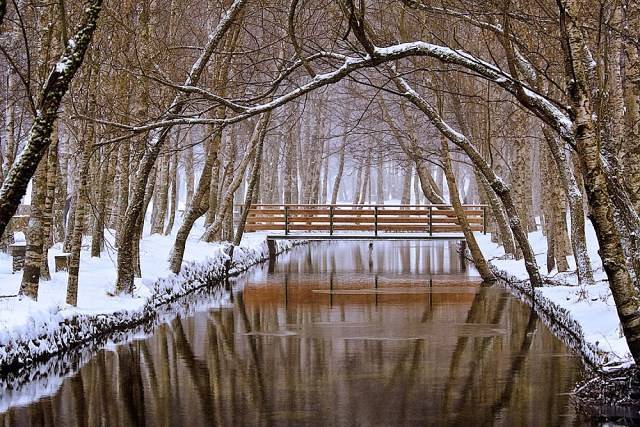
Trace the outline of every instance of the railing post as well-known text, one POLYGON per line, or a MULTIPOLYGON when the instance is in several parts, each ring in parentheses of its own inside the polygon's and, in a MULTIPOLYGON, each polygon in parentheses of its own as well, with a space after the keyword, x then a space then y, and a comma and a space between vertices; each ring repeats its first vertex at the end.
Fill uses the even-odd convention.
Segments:
POLYGON ((378 205, 374 206, 374 235, 377 236, 378 236, 378 205))
POLYGON ((433 207, 431 204, 429 207, 429 233, 431 237, 433 234, 433 207))
POLYGON ((329 216, 330 226, 330 235, 333 235, 333 226, 334 218, 333 205, 330 205, 330 212, 329 216))
POLYGON ((483 234, 487 235, 487 215, 486 210, 487 206, 485 205, 484 204, 482 208, 483 216, 483 234))
POLYGON ((288 205, 285 205, 285 235, 288 235, 289 233, 289 220, 288 205))

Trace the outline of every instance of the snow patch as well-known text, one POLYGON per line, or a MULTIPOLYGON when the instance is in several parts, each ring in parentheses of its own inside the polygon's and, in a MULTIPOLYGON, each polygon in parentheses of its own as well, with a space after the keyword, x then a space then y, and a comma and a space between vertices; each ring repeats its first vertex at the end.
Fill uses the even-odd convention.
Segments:
POLYGON ((572 255, 567 260, 572 271, 559 273, 555 269, 547 274, 546 258, 547 242, 540 230, 529 234, 529 241, 536 256, 536 260, 547 285, 543 287, 532 290, 523 260, 504 259, 505 254, 502 247, 492 242, 490 236, 476 233, 476 237, 485 256, 496 274, 507 281, 512 288, 522 295, 524 300, 535 305, 537 309, 548 316, 547 325, 571 346, 581 353, 586 362, 597 368, 606 369, 608 365, 627 366, 633 362, 626 340, 622 333, 616 308, 598 252, 599 248, 595 232, 591 223, 587 220, 586 227, 587 249, 594 273, 595 285, 589 286, 580 286, 575 272, 576 264, 572 255))

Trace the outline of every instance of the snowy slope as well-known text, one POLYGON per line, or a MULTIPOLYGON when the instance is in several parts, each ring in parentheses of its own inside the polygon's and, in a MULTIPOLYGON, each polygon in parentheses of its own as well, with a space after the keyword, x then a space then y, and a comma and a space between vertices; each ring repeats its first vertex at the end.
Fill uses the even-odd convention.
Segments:
MULTIPOLYGON (((99 258, 90 258, 88 241, 81 254, 78 302, 77 308, 65 304, 67 272, 52 273, 52 281, 41 281, 38 302, 16 296, 20 285, 21 273, 11 274, 11 257, 0 253, 0 315, 0 370, 23 366, 111 331, 130 327, 150 318, 160 306, 207 284, 220 280, 223 276, 227 244, 201 242, 198 238, 202 233, 203 227, 201 221, 194 228, 187 243, 182 272, 176 276, 168 270, 168 260, 174 237, 157 235, 145 237, 141 244, 141 259, 142 279, 136 279, 134 294, 113 296, 116 274, 114 249, 109 249, 99 258)), ((268 251, 264 233, 248 233, 234 253, 234 266, 232 273, 243 271, 255 264, 268 258, 268 251)), ((278 252, 286 250, 295 243, 287 241, 278 241, 278 252)), ((59 244, 50 251, 50 266, 53 266, 53 257, 62 251, 59 244)), ((113 248, 113 236, 107 236, 107 247, 113 248)))
MULTIPOLYGON (((574 322, 575 332, 583 341, 582 354, 593 363, 602 366, 626 366, 633 363, 628 346, 622 333, 616 309, 598 251, 599 247, 592 224, 587 220, 586 227, 587 246, 597 284, 589 287, 578 286, 576 274, 572 272, 560 273, 554 270, 547 274, 546 259, 546 240, 540 231, 529 233, 529 240, 532 245, 541 272, 560 286, 546 286, 536 290, 536 301, 563 313, 567 316, 567 322, 574 322)), ((523 261, 500 259, 504 254, 503 248, 491 242, 490 236, 478 233, 477 238, 484 254, 494 267, 512 280, 526 282, 528 278, 523 261)), ((575 268, 575 260, 570 256, 569 262, 570 268, 575 268)))

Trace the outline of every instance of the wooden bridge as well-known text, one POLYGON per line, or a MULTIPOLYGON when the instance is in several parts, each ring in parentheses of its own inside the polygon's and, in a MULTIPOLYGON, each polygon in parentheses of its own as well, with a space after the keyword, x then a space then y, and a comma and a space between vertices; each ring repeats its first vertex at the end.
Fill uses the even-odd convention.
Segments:
MULTIPOLYGON (((453 208, 449 205, 341 205, 299 204, 262 204, 250 206, 245 227, 246 232, 264 231, 273 232, 267 236, 267 240, 280 239, 332 240, 363 240, 380 239, 391 240, 436 239, 459 240, 463 239, 462 232, 453 208)), ((465 205, 464 210, 473 231, 486 232, 486 205, 465 205)))

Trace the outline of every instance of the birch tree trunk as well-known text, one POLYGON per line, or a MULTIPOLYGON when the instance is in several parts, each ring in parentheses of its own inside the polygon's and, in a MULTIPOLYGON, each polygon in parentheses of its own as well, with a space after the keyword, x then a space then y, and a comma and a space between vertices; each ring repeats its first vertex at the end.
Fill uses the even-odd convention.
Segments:
POLYGON ((48 251, 53 242, 52 235, 53 210, 55 199, 56 191, 58 164, 58 137, 57 132, 53 132, 54 137, 53 141, 49 148, 47 159, 47 167, 46 190, 45 200, 43 214, 43 225, 42 229, 43 245, 40 273, 41 278, 45 280, 50 280, 51 278, 48 260, 48 251))
MULTIPOLYGON (((188 204, 193 200, 194 188, 194 165, 193 148, 190 146, 185 149, 184 154, 184 170, 186 186, 186 194, 187 208, 189 208, 188 204)), ((190 137, 192 132, 189 132, 190 137)))
POLYGON ((238 171, 233 178, 229 185, 225 187, 226 189, 218 210, 215 221, 207 228, 201 239, 210 242, 219 232, 228 216, 229 210, 233 208, 233 198, 236 191, 240 185, 244 176, 244 172, 252 158, 258 144, 262 144, 265 138, 271 114, 267 112, 260 117, 255 126, 247 149, 238 167, 238 171))
POLYGON ((403 176, 402 195, 400 203, 404 205, 410 204, 411 190, 411 181, 413 168, 411 163, 408 163, 406 167, 403 170, 403 176))
MULTIPOLYGON (((71 232, 70 251, 68 270, 68 278, 66 298, 66 303, 76 307, 77 305, 80 258, 86 213, 87 199, 87 184, 90 158, 89 147, 93 142, 93 133, 89 132, 87 141, 81 141, 81 158, 78 166, 79 172, 76 190, 76 205, 72 231, 71 232)), ((89 126, 90 130, 94 126, 89 126)))
POLYGON ((184 256, 186 242, 196 220, 202 216, 210 210, 210 200, 209 191, 212 181, 213 165, 217 160, 220 147, 221 137, 221 130, 214 134, 208 151, 200 178, 195 192, 193 201, 189 204, 189 208, 185 212, 182 223, 179 228, 176 237, 171 253, 169 262, 171 271, 177 274, 180 272, 184 256))
POLYGON ((169 188, 170 172, 170 158, 167 154, 162 160, 161 165, 161 174, 159 174, 159 182, 157 183, 154 198, 158 196, 157 210, 155 220, 152 225, 151 234, 162 234, 165 224, 167 213, 167 208, 169 188))
POLYGON ((461 202, 456 180, 453 171, 447 141, 443 141, 441 145, 441 156, 443 164, 443 169, 446 179, 450 197, 450 201, 456 215, 457 220, 465 237, 475 265, 483 280, 488 283, 495 282, 496 278, 490 268, 477 242, 465 213, 461 202))
POLYGON ((325 150, 324 158, 323 162, 322 183, 320 192, 320 196, 318 202, 321 204, 326 204, 327 198, 328 185, 329 165, 329 157, 325 152, 329 150, 325 150))
POLYGON ((169 175, 170 183, 170 190, 169 192, 170 196, 169 201, 170 207, 168 211, 168 223, 164 233, 166 235, 170 235, 173 229, 177 209, 178 195, 179 197, 178 189, 179 185, 177 172, 178 158, 177 152, 171 155, 171 162, 169 175))
POLYGON ((361 196, 362 182, 363 165, 362 162, 360 162, 357 170, 355 183, 354 190, 353 203, 354 205, 358 204, 361 196))
POLYGON ((384 179, 383 158, 381 154, 378 158, 376 172, 376 204, 383 205, 385 201, 384 188, 384 179))
POLYGON ((569 206, 571 222, 571 243, 576 262, 578 279, 579 283, 586 285, 591 285, 595 283, 586 244, 583 194, 578 183, 578 181, 571 169, 565 152, 556 136, 552 134, 551 130, 545 126, 543 130, 547 144, 561 179, 562 184, 569 206))
POLYGON ((419 177, 417 174, 417 170, 416 172, 412 174, 413 188, 414 200, 414 204, 418 205, 421 204, 421 190, 420 186, 419 177))
POLYGON ((233 246, 239 246, 241 242, 245 227, 247 217, 253 200, 255 196, 257 182, 260 175, 260 171, 262 164, 262 157, 264 142, 264 138, 261 138, 255 150, 253 166, 249 180, 241 217, 239 218, 238 227, 233 242, 233 246))
POLYGON ((82 21, 73 37, 71 42, 67 43, 65 49, 58 62, 47 78, 42 89, 36 116, 31 127, 25 147, 16 160, 10 170, 0 189, 0 236, 2 235, 11 218, 15 213, 31 179, 50 144, 50 138, 53 126, 56 120, 62 99, 66 93, 72 80, 82 63, 94 31, 102 4, 102 0, 89 0, 85 6, 82 21))
POLYGON ((46 194, 47 162, 42 162, 37 169, 33 179, 30 216, 26 234, 27 244, 21 284, 19 294, 33 299, 37 299, 41 269, 43 245, 43 213, 46 194))
POLYGON ((117 212, 118 224, 116 232, 116 245, 119 246, 119 242, 122 236, 120 231, 122 228, 124 223, 126 211, 129 202, 130 172, 131 155, 129 143, 124 143, 119 147, 118 158, 119 156, 117 173, 118 177, 118 204, 117 212))
MULTIPOLYGON (((623 86, 624 94, 625 132, 625 142, 622 155, 625 175, 631 199, 634 204, 636 211, 640 213, 640 83, 640 57, 637 47, 627 43, 624 48, 626 58, 624 72, 624 82, 623 86)), ((631 32, 637 34, 640 30, 640 18, 637 13, 633 16, 628 5, 622 9, 624 26, 630 28, 631 32)))
POLYGON ((68 183, 68 157, 61 145, 58 141, 58 153, 59 161, 56 165, 57 170, 56 196, 53 210, 54 214, 54 233, 54 242, 63 242, 65 238, 68 208, 67 204, 68 198, 68 193, 67 189, 68 183))
POLYGON ((293 187, 297 185, 296 150, 296 143, 293 136, 293 131, 289 131, 285 138, 285 154, 284 165, 283 200, 285 204, 293 204, 298 202, 296 198, 294 201, 294 191, 293 187))
MULTIPOLYGON (((121 235, 125 236, 134 234, 138 220, 142 212, 144 202, 146 185, 151 171, 165 141, 171 131, 171 127, 166 127, 152 132, 148 149, 141 160, 133 187, 132 196, 127 208, 124 221, 121 228, 121 235)), ((187 86, 197 85, 214 51, 227 31, 243 9, 246 0, 235 0, 223 16, 217 26, 210 34, 206 45, 198 58, 194 63, 185 82, 187 86)), ((132 257, 132 242, 121 238, 118 254, 116 293, 126 292, 131 293, 133 289, 134 273, 131 263, 132 257)), ((187 96, 179 93, 175 98, 167 110, 166 116, 178 115, 185 107, 184 101, 187 96)))
POLYGON ((360 197, 359 204, 365 204, 367 197, 369 189, 369 183, 371 168, 371 159, 370 155, 368 155, 365 162, 364 169, 364 175, 362 181, 362 188, 360 193, 360 197))
POLYGON ((110 183, 109 180, 110 153, 106 152, 101 156, 100 161, 99 176, 96 183, 98 187, 98 194, 97 205, 93 214, 93 225, 91 243, 91 257, 100 257, 101 253, 104 248, 104 231, 106 219, 106 207, 110 183))
POLYGON ((598 239, 602 260, 625 336, 635 362, 640 364, 640 297, 627 268, 619 232, 614 223, 614 209, 603 168, 599 142, 595 133, 591 105, 588 93, 589 86, 584 66, 580 60, 583 52, 587 49, 577 20, 579 16, 577 2, 573 0, 559 0, 561 26, 567 69, 572 72, 566 76, 569 80, 569 92, 572 104, 572 111, 574 115, 576 150, 581 161, 584 183, 591 210, 591 217, 598 239))
POLYGON ((332 191, 331 201, 330 203, 334 206, 337 202, 338 194, 340 187, 344 171, 345 158, 346 140, 346 135, 343 137, 339 154, 338 165, 332 191))

